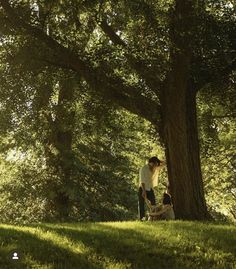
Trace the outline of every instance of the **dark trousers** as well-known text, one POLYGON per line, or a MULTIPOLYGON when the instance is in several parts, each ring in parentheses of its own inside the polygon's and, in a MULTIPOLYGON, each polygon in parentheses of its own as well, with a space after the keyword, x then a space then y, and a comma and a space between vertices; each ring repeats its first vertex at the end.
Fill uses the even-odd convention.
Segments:
MULTIPOLYGON (((145 201, 142 195, 142 187, 140 187, 138 192, 139 204, 139 215, 140 221, 144 216, 145 218, 145 201)), ((156 205, 156 202, 154 192, 152 188, 150 191, 146 191, 147 198, 151 203, 152 205, 156 205)))

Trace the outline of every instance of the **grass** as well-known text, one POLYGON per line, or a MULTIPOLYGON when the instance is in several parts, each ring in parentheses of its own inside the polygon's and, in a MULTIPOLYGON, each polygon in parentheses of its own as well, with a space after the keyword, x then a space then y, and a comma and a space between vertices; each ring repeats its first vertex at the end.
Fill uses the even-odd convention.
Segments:
POLYGON ((174 222, 118 222, 96 223, 56 224, 45 224, 20 226, 0 224, 0 269, 26 268, 55 269, 91 269, 96 268, 117 269, 132 268, 136 269, 181 268, 181 269, 188 268, 209 268, 236 269, 236 227, 232 225, 194 222, 172 221, 174 222), (17 261, 11 260, 13 251, 17 251, 20 259, 17 261))

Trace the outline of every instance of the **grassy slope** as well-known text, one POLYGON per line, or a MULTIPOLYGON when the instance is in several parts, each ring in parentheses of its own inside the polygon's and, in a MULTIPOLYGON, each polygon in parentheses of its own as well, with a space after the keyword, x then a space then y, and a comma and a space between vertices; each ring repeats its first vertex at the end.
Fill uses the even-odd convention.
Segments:
POLYGON ((109 268, 116 269, 126 268, 149 269, 166 268, 170 269, 175 268, 226 268, 224 269, 236 268, 236 227, 231 225, 222 225, 175 221, 176 222, 151 222, 147 223, 135 222, 59 224, 45 224, 25 226, 20 226, 0 225, 0 269, 27 268, 64 269, 109 268), (13 262, 11 259, 12 251, 16 249, 22 259, 13 262))

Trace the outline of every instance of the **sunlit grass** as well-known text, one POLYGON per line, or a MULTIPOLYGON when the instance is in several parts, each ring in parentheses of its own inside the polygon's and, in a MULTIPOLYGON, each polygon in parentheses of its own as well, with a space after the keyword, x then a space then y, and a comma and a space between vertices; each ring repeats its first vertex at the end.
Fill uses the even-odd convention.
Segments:
POLYGON ((64 268, 68 269, 91 268, 112 268, 110 269, 139 268, 182 268, 236 268, 236 227, 232 225, 224 225, 208 223, 175 221, 173 222, 122 222, 59 224, 44 224, 24 226, 0 225, 0 268, 34 268, 57 269, 64 268), (20 257, 20 261, 12 261, 11 256, 14 250, 18 251, 20 257))

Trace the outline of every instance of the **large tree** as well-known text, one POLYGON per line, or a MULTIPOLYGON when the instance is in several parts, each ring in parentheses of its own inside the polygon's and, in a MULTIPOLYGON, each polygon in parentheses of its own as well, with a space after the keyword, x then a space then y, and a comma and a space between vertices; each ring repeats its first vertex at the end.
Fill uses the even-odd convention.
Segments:
POLYGON ((29 36, 44 46, 46 59, 40 57, 46 63, 72 70, 89 85, 87 89, 96 95, 101 96, 107 100, 111 100, 130 111, 150 121, 156 128, 165 146, 169 180, 171 184, 176 217, 186 219, 206 219, 208 215, 205 201, 200 164, 198 136, 196 114, 196 95, 198 90, 210 83, 216 73, 223 78, 228 75, 236 65, 230 54, 233 44, 226 34, 218 41, 225 46, 225 51, 218 47, 214 48, 216 54, 210 55, 210 48, 207 38, 207 31, 203 24, 210 21, 209 26, 215 25, 219 18, 215 17, 207 11, 208 6, 202 1, 191 1, 177 0, 173 3, 147 3, 143 1, 116 1, 116 7, 109 1, 93 1, 89 4, 78 1, 76 4, 69 1, 58 4, 39 2, 36 12, 30 3, 25 4, 20 1, 16 1, 12 4, 5 0, 0 1, 3 10, 2 19, 6 28, 15 30, 14 34, 24 34, 29 40, 29 36), (86 40, 80 45, 81 35, 85 35, 83 24, 90 25, 86 40), (212 62, 226 59, 219 68, 212 68, 212 62), (96 36, 103 35, 101 42, 96 42, 96 36))

